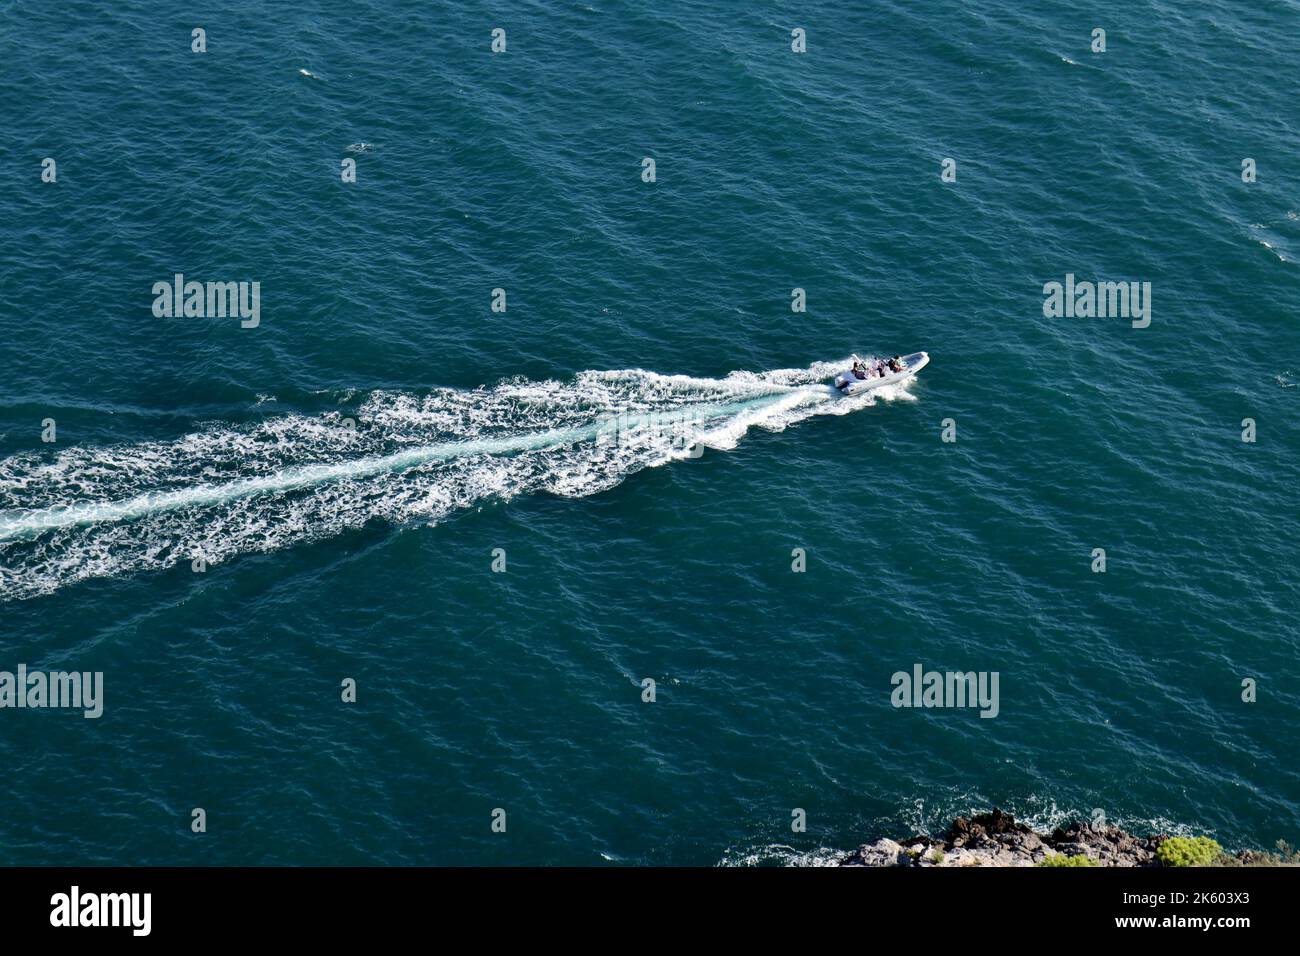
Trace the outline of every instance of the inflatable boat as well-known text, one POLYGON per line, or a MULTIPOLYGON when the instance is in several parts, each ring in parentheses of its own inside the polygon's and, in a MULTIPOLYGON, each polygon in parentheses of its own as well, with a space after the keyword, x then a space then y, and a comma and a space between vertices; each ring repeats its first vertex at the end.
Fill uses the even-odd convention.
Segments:
POLYGON ((877 359, 868 359, 865 363, 854 355, 854 366, 866 364, 866 371, 852 368, 836 375, 834 379, 834 387, 839 394, 848 396, 900 382, 915 374, 929 362, 928 352, 919 352, 899 357, 900 371, 892 371, 886 366, 880 370, 881 374, 873 370, 877 359))

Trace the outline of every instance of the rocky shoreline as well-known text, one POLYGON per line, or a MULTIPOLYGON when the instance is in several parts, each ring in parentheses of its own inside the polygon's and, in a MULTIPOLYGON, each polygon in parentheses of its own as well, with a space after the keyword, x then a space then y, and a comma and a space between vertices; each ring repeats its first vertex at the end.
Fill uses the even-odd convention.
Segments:
MULTIPOLYGON (((1076 861, 1081 865, 1128 867, 1151 867, 1161 865, 1157 855, 1158 846, 1170 837, 1162 835, 1139 837, 1113 826, 1096 827, 1078 821, 1045 835, 1015 820, 1013 816, 995 808, 991 813, 956 818, 947 833, 941 838, 918 836, 900 841, 884 839, 860 847, 839 860, 841 866, 934 866, 953 867, 976 866, 1030 866, 1060 864, 1060 860, 1044 863, 1051 856, 1071 857, 1086 856, 1090 862, 1076 861)), ((1234 862, 1249 866, 1256 854, 1246 851, 1236 856, 1234 862)))

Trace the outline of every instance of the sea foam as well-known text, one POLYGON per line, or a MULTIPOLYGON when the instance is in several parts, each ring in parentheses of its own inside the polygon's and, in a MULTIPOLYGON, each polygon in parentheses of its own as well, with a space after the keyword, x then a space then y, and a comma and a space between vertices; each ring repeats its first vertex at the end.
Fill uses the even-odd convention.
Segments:
POLYGON ((608 489, 641 469, 696 455, 691 448, 732 449, 752 427, 778 431, 814 415, 843 414, 887 400, 909 397, 907 382, 850 398, 837 397, 824 381, 848 363, 848 359, 800 368, 738 373, 715 379, 632 370, 582 372, 568 381, 513 379, 473 391, 443 388, 424 393, 377 392, 366 395, 352 414, 274 416, 250 426, 209 425, 171 441, 107 447, 73 447, 55 455, 21 454, 0 462, 0 601, 32 597, 86 578, 122 575, 199 560, 210 566, 240 553, 273 551, 297 543, 331 536, 376 519, 392 523, 433 523, 480 502, 542 491, 576 498, 608 489), (689 443, 679 434, 634 425, 657 418, 689 424, 689 443))

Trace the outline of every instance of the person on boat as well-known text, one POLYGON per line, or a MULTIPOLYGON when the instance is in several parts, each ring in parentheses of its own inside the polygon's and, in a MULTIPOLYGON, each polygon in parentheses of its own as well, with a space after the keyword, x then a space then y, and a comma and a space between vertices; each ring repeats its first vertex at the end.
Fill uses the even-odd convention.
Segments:
POLYGON ((852 373, 856 379, 864 379, 867 377, 866 370, 866 365, 862 361, 855 358, 852 369, 852 373))
POLYGON ((899 356, 895 356, 888 361, 888 368, 893 372, 899 372, 903 370, 900 357, 899 356))

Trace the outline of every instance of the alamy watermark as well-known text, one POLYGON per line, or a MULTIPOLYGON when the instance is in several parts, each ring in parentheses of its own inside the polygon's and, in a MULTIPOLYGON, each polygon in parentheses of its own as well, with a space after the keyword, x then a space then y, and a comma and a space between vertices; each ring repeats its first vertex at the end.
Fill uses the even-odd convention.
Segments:
POLYGON ((239 317, 242 328, 256 328, 260 323, 260 281, 225 282, 211 281, 207 282, 187 281, 182 273, 175 273, 172 282, 160 281, 153 284, 152 291, 155 297, 152 308, 154 316, 160 318, 182 317, 209 318, 239 317))
POLYGON ((999 672, 951 672, 925 671, 922 664, 915 663, 911 672, 896 671, 891 678, 894 689, 891 695, 891 704, 896 708, 915 707, 936 708, 980 707, 980 718, 993 718, 999 714, 999 672))
POLYGON ((1074 273, 1067 273, 1064 283, 1052 280, 1043 285, 1043 315, 1048 318, 1073 317, 1123 318, 1131 319, 1132 328, 1147 328, 1151 322, 1151 283, 1147 281, 1076 281, 1074 273))
POLYGON ((135 937, 148 936, 151 931, 151 892, 103 893, 83 892, 78 885, 72 885, 68 893, 56 893, 51 898, 50 925, 57 928, 68 927, 129 927, 135 937))
POLYGON ((684 457, 697 458, 702 456, 704 447, 697 436, 704 419, 698 410, 688 408, 664 411, 625 412, 603 418, 597 423, 596 448, 618 447, 623 448, 644 448, 667 443, 670 449, 684 457))
POLYGON ((26 664, 19 663, 15 672, 0 671, 0 709, 9 708, 25 709, 62 708, 82 709, 84 718, 92 719, 100 717, 103 711, 103 672, 28 671, 26 664))

